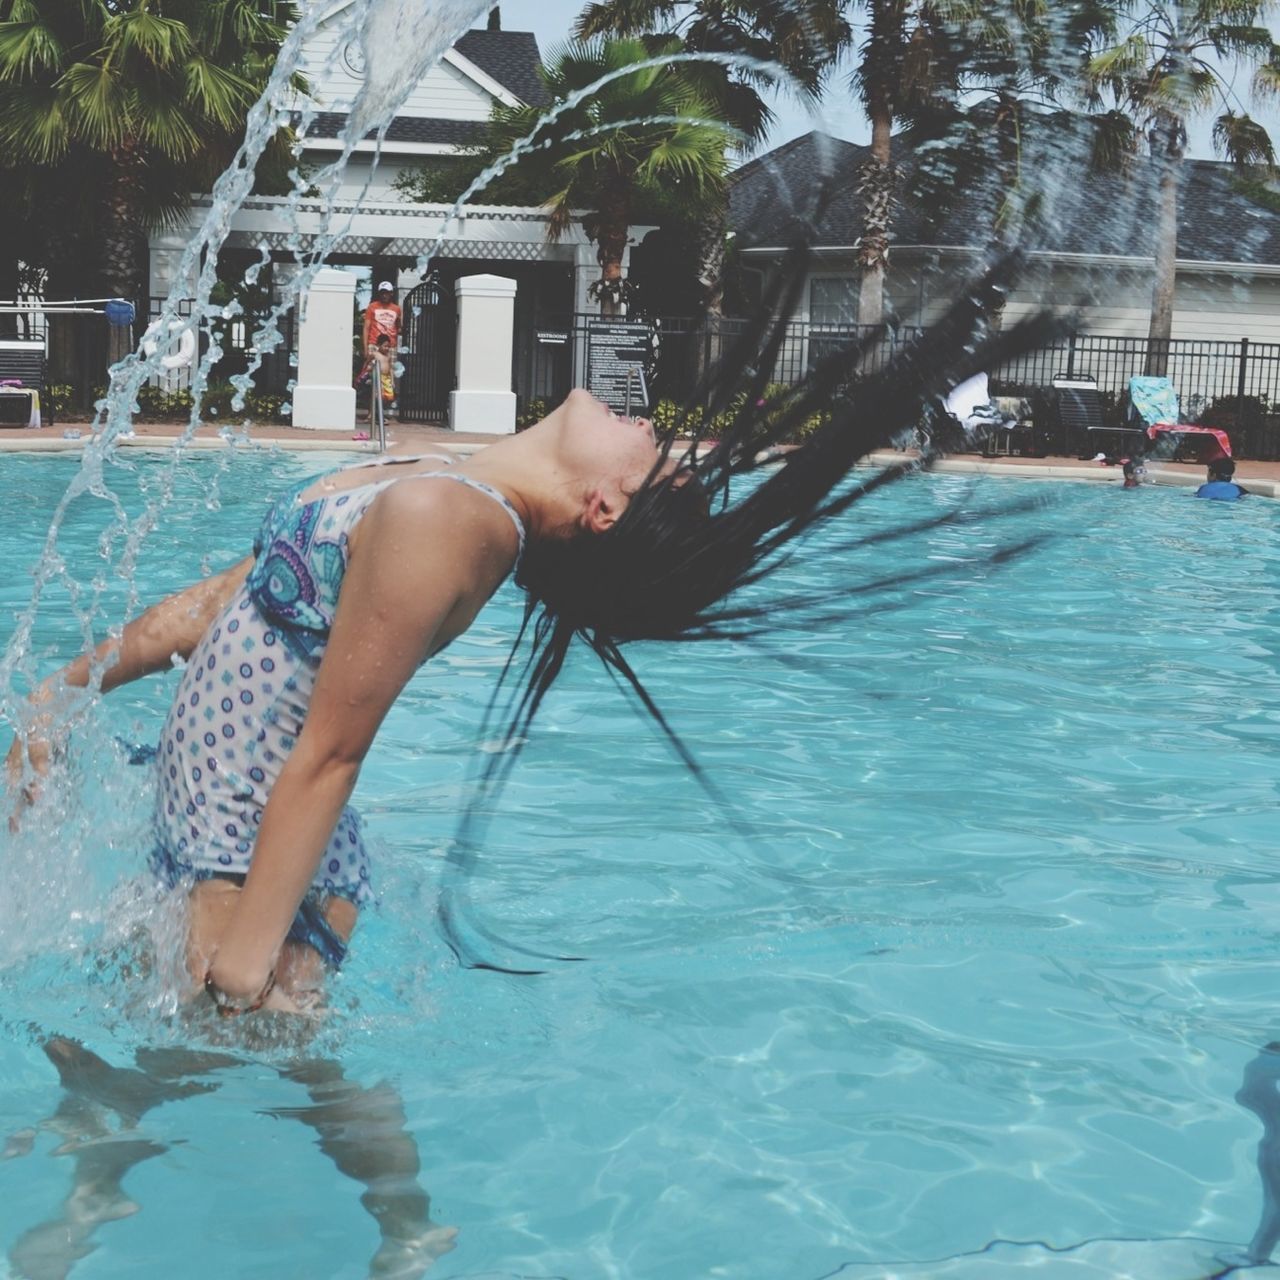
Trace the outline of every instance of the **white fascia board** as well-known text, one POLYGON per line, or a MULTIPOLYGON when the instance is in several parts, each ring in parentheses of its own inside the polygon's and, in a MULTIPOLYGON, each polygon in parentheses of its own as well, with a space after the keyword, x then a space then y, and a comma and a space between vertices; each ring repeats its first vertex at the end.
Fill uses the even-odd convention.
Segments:
MULTIPOLYGON (((356 143, 352 149, 354 153, 379 153, 382 158, 393 159, 397 156, 456 155, 459 149, 455 144, 420 142, 383 142, 380 146, 377 141, 365 139, 356 143)), ((339 139, 307 137, 303 139, 303 151, 341 152, 345 144, 339 139)))
MULTIPOLYGON (((1042 250, 1029 252, 1027 257, 1055 264, 1080 266, 1151 268, 1154 263, 1153 257, 1143 256, 1070 253, 1042 250)), ((1202 274, 1249 274, 1261 276, 1280 276, 1280 264, 1193 260, 1178 258, 1176 264, 1178 271, 1202 274)), ((979 256, 984 251, 976 247, 941 246, 928 244, 892 244, 890 248, 890 258, 896 252, 921 252, 938 256, 969 257, 979 256)), ((811 252, 818 258, 850 255, 858 252, 858 245, 816 246, 811 252)), ((774 257, 784 255, 790 250, 785 246, 771 247, 752 247, 741 251, 744 257, 774 257)))
POLYGON ((447 62, 505 105, 511 107, 526 105, 508 89, 452 47, 444 53, 442 61, 447 62))

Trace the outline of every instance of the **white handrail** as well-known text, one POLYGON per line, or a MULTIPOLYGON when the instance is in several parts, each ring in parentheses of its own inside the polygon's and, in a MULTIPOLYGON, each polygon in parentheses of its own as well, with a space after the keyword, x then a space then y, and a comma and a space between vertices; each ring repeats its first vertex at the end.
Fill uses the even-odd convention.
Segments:
POLYGON ((378 450, 380 454, 385 454, 387 445, 385 415, 383 403, 380 365, 375 357, 373 361, 373 367, 370 380, 372 392, 371 413, 371 421, 376 421, 378 450))
POLYGON ((100 315, 104 314, 101 308, 87 305, 83 306, 51 306, 47 304, 28 306, 20 304, 0 303, 0 314, 8 314, 31 315, 45 313, 52 315, 79 314, 89 314, 100 315))

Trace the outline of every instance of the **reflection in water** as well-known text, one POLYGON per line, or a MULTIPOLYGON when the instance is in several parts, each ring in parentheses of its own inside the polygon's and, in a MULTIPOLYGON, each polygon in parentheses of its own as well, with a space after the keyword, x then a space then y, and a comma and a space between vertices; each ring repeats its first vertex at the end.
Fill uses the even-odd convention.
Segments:
MULTIPOLYGON (((5 1159, 28 1154, 40 1129, 53 1131, 64 1140, 53 1154, 70 1156, 73 1162, 72 1186, 57 1215, 24 1231, 11 1249, 9 1259, 14 1275, 27 1280, 61 1280, 96 1247, 93 1235, 100 1225, 129 1216, 142 1208, 122 1188, 124 1176, 143 1161, 164 1153, 168 1148, 137 1133, 142 1116, 161 1104, 215 1091, 217 1084, 201 1077, 248 1064, 229 1054, 173 1048, 139 1048, 133 1068, 114 1067, 76 1042, 55 1036, 43 1048, 58 1072, 65 1092, 55 1112, 38 1126, 13 1135, 2 1154, 5 1159)), ((408 1280, 423 1274, 434 1259, 451 1250, 456 1231, 431 1223, 429 1198, 417 1181, 420 1166, 416 1144, 406 1130, 401 1098, 388 1083, 367 1088, 346 1079, 338 1062, 319 1058, 298 1060, 280 1069, 280 1076, 305 1088, 310 1104, 270 1110, 269 1114, 295 1119, 315 1129, 319 1146, 341 1173, 363 1184, 362 1204, 377 1223, 382 1241, 370 1264, 370 1275, 408 1280)))
POLYGON ((1259 1226, 1248 1248, 1248 1257, 1251 1264, 1265 1263, 1270 1260, 1280 1238, 1280 1087, 1280 1043, 1273 1043, 1264 1047, 1246 1067, 1241 1087, 1236 1094, 1236 1101, 1257 1115, 1262 1122, 1263 1132, 1258 1144, 1257 1163, 1262 1186, 1263 1200, 1259 1226))

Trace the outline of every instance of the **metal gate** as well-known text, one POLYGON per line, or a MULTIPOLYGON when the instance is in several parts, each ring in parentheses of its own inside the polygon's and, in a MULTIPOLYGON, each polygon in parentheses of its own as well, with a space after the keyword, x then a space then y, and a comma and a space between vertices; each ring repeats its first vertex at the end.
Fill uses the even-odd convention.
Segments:
POLYGON ((417 422, 442 421, 447 419, 449 396, 456 383, 456 303, 454 291, 434 274, 406 294, 402 307, 404 318, 404 349, 401 354, 403 365, 398 396, 400 420, 417 422))

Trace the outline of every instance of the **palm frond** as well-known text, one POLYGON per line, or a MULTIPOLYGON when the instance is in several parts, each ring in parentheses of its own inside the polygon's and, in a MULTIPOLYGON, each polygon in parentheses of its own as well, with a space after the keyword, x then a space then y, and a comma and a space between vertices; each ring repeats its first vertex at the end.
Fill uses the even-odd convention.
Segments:
POLYGON ((1214 24, 1206 30, 1205 38, 1220 58, 1253 58, 1260 54, 1269 58, 1274 47, 1271 30, 1263 26, 1249 25, 1214 24))
POLYGON ((51 86, 24 86, 20 89, 0 87, 0 148, 12 155, 21 157, 38 165, 52 165, 62 159, 71 144, 71 132, 65 115, 61 96, 51 86))
POLYGON ((132 128, 130 90, 106 63, 78 62, 67 68, 55 85, 63 93, 68 124, 74 136, 97 149, 108 150, 120 144, 132 128))
POLYGON ((53 29, 40 20, 26 22, 12 21, 0 23, 0 81, 24 80, 35 77, 38 73, 56 71, 61 67, 65 50, 53 29))
POLYGON ((1125 169, 1138 151, 1139 131, 1133 117, 1127 112, 1114 110, 1097 113, 1089 118, 1091 137, 1090 159, 1092 169, 1103 171, 1116 171, 1125 169))
POLYGON ((1280 49, 1273 49, 1269 60, 1255 69, 1252 84, 1253 94, 1261 100, 1272 100, 1280 96, 1280 49))
POLYGON ((191 56, 184 69, 187 103, 223 130, 233 130, 244 118, 257 96, 256 88, 242 77, 200 56, 191 56))
POLYGON ((1115 45, 1096 53, 1089 61, 1087 71, 1090 80, 1109 85, 1121 85, 1132 77, 1140 75, 1147 69, 1151 53, 1151 46, 1142 34, 1135 33, 1115 45))
POLYGON ((116 56, 135 57, 156 68, 166 70, 180 64, 191 53, 192 41, 187 25, 177 20, 163 17, 144 7, 140 7, 115 14, 104 23, 103 31, 104 45, 109 59, 116 56))
POLYGON ((660 31, 671 26, 677 7, 675 0, 600 0, 585 6, 574 27, 573 34, 578 40, 588 40, 596 36, 615 35, 638 35, 660 31))
POLYGON ((1246 114, 1228 111, 1215 120, 1213 127, 1213 142, 1216 149, 1237 165, 1243 166, 1261 164, 1272 166, 1275 161, 1274 147, 1268 132, 1262 124, 1246 114))
POLYGON ((139 83, 135 90, 134 126, 138 136, 147 146, 171 161, 189 161, 198 155, 205 140, 196 126, 201 122, 182 103, 166 91, 153 92, 139 83))

